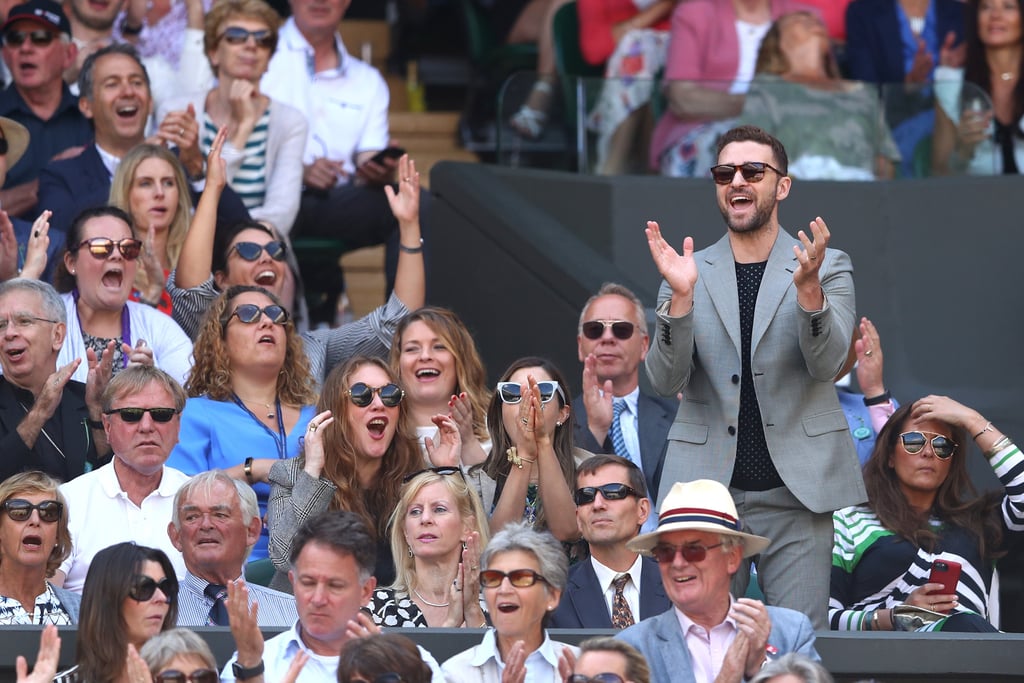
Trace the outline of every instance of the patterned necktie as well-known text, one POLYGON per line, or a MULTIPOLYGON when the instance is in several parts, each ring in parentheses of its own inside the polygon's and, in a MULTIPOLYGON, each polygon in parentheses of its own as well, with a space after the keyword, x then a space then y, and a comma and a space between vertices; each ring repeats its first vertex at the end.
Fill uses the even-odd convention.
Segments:
POLYGON ((628 460, 633 460, 627 448, 623 434, 621 424, 621 416, 626 407, 625 399, 619 398, 613 398, 613 418, 610 429, 610 437, 615 454, 628 460))
POLYGON ((615 590, 612 606, 612 627, 618 629, 622 629, 631 626, 635 623, 633 615, 624 595, 623 590, 624 586, 630 579, 630 574, 623 574, 618 576, 613 580, 612 584, 615 590))
POLYGON ((214 603, 210 610, 207 620, 207 625, 216 626, 229 626, 229 621, 228 614, 225 602, 227 595, 226 585, 210 583, 204 590, 205 595, 213 600, 214 603))

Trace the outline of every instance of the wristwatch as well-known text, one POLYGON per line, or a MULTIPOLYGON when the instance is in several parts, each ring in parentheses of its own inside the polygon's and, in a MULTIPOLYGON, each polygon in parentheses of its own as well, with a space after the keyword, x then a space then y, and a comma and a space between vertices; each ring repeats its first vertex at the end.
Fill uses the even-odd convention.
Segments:
POLYGON ((262 675, 265 668, 262 658, 256 666, 249 668, 243 667, 238 661, 232 662, 232 672, 236 680, 247 680, 262 675))

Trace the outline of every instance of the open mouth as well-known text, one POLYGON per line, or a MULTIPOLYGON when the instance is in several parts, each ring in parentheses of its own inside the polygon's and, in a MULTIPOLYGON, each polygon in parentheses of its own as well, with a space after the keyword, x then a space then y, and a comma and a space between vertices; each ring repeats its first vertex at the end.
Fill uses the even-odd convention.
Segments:
POLYGON ((370 420, 367 424, 367 430, 376 438, 382 438, 387 425, 387 419, 380 417, 370 420))
POLYGON ((22 539, 22 544, 32 549, 37 549, 41 548, 42 544, 42 537, 35 535, 27 535, 22 539))
POLYGON ((498 611, 504 613, 512 613, 517 611, 521 608, 518 604, 510 603, 499 603, 497 606, 498 611))
POLYGON ((124 276, 122 271, 116 269, 112 269, 103 274, 102 279, 102 284, 106 287, 120 289, 123 283, 124 276))
POLYGON ((258 343, 263 344, 276 344, 276 340, 274 339, 273 335, 267 334, 262 336, 258 339, 258 343))
POLYGON ((416 371, 415 375, 417 379, 424 378, 434 378, 440 376, 440 370, 433 368, 424 368, 416 371))
POLYGON ((16 348, 14 349, 8 349, 4 352, 10 360, 15 361, 19 359, 24 355, 27 350, 26 348, 16 348))
POLYGON ((754 200, 750 197, 745 195, 735 195, 729 198, 730 207, 739 208, 744 208, 752 204, 754 200))
POLYGON ((255 283, 259 286, 264 287, 269 287, 274 285, 278 278, 277 274, 272 270, 265 270, 258 273, 254 279, 255 283))
POLYGON ((115 112, 118 117, 124 119, 130 119, 135 117, 139 112, 139 107, 136 103, 131 105, 124 105, 116 107, 115 112))
POLYGON ((694 576, 684 576, 680 577, 677 577, 672 580, 676 583, 684 583, 691 582, 697 578, 694 576))

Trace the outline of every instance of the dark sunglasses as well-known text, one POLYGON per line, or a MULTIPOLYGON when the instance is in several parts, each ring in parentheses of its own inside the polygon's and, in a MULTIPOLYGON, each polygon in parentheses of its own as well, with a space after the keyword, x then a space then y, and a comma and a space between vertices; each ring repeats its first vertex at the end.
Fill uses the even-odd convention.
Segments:
POLYGON ((237 317, 241 323, 250 324, 259 322, 262 314, 265 314, 272 323, 282 325, 288 322, 289 318, 288 312, 281 306, 274 304, 269 305, 262 308, 255 304, 240 304, 222 321, 224 325, 233 317, 237 317))
POLYGON ((241 45, 247 42, 250 37, 252 37, 257 46, 262 48, 269 49, 273 48, 276 43, 276 38, 269 29, 261 29, 253 31, 237 26, 229 26, 218 36, 218 41, 222 39, 232 45, 241 45))
POLYGON ((371 404, 375 393, 380 396, 381 403, 386 407, 397 407, 404 398, 404 392, 397 384, 391 383, 378 387, 371 387, 362 382, 358 382, 349 388, 346 392, 353 404, 359 407, 365 407, 371 404))
POLYGON ((231 248, 243 259, 247 261, 255 261, 259 259, 262 252, 265 251, 271 259, 278 261, 284 261, 286 254, 286 249, 285 245, 282 241, 275 240, 262 244, 250 242, 238 242, 231 248))
POLYGON ((9 499, 3 503, 3 507, 10 519, 19 522, 25 521, 29 519, 33 510, 37 510, 41 521, 49 523, 57 522, 62 515, 63 505, 59 500, 45 500, 35 505, 26 499, 9 499))
POLYGON ((690 563, 697 563, 702 561, 706 558, 708 550, 720 547, 722 543, 706 546, 699 544, 687 544, 679 546, 664 544, 660 544, 651 549, 651 553, 656 562, 660 563, 669 564, 673 562, 677 554, 681 553, 684 559, 690 563))
POLYGON ((547 583, 547 580, 541 575, 530 569, 522 569, 514 570, 508 573, 493 569, 481 571, 479 577, 481 586, 485 588, 496 588, 500 586, 503 580, 507 577, 511 585, 518 588, 524 588, 532 586, 538 581, 547 583))
POLYGON ((604 499, 608 501, 615 500, 620 500, 630 496, 635 496, 639 498, 639 493, 628 485, 620 483, 612 483, 595 487, 591 486, 579 488, 575 494, 575 501, 578 506, 594 503, 597 493, 600 492, 604 499))
POLYGON ((160 589, 161 593, 167 598, 168 602, 174 602, 177 596, 178 588, 176 581, 167 576, 158 582, 154 579, 145 575, 136 575, 132 579, 128 594, 129 597, 138 602, 145 602, 151 600, 155 593, 156 589, 160 589))
POLYGON ((929 440, 926 435, 932 435, 930 441, 933 452, 938 459, 945 460, 951 458, 958 445, 946 436, 930 432, 914 431, 899 434, 904 449, 910 454, 920 453, 929 440))
POLYGON ((149 413, 154 422, 161 423, 169 423, 179 411, 174 408, 166 408, 162 407, 152 408, 125 407, 106 411, 106 415, 118 414, 125 423, 137 423, 141 421, 145 413, 149 413))
POLYGON ((347 683, 403 683, 404 680, 399 673, 390 672, 380 674, 373 678, 372 682, 362 678, 350 678, 347 683))
POLYGON ((464 479, 464 476, 460 467, 447 466, 445 467, 435 467, 423 469, 405 476, 401 482, 405 484, 422 474, 429 473, 434 473, 443 476, 453 476, 457 474, 464 479))
POLYGON ((740 171, 744 180, 750 182, 756 183, 762 180, 767 169, 774 171, 780 176, 785 176, 785 174, 769 164, 762 162, 746 162, 742 164, 721 164, 711 167, 710 170, 715 183, 722 185, 727 185, 733 182, 736 171, 740 171))
MULTIPOLYGON (((505 381, 497 383, 497 390, 499 398, 503 403, 510 404, 517 404, 521 402, 523 391, 523 386, 518 383, 505 381)), ((541 402, 546 403, 550 402, 556 392, 560 395, 563 403, 565 403, 565 396, 557 381, 542 381, 537 383, 541 396, 541 402)))
POLYGON ((603 672, 592 677, 588 677, 582 674, 572 674, 566 681, 566 683, 624 683, 624 681, 619 675, 609 672, 603 672))
POLYGON ((20 31, 14 30, 6 32, 3 36, 4 43, 13 47, 20 47, 26 40, 30 40, 33 45, 43 47, 50 45, 57 37, 55 33, 42 29, 38 29, 30 31, 20 31))
POLYGON ((583 323, 581 327, 583 335, 588 339, 593 340, 598 340, 603 336, 606 329, 610 328, 614 337, 620 340, 628 340, 633 336, 636 326, 632 322, 620 320, 591 320, 583 323))
POLYGON ((98 237, 85 240, 76 245, 73 251, 77 251, 86 245, 89 252, 96 259, 106 259, 117 249, 126 260, 135 260, 140 254, 142 243, 139 239, 125 238, 118 240, 102 237, 98 237))
POLYGON ((153 676, 154 683, 218 683, 219 679, 219 675, 217 671, 210 669, 197 669, 188 674, 181 671, 172 669, 157 674, 153 676))

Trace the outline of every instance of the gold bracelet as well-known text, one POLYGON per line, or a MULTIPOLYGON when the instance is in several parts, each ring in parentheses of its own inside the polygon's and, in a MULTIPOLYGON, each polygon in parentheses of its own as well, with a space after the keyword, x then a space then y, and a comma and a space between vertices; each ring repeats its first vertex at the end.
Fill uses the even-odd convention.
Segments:
POLYGON ((870 622, 870 626, 869 630, 874 631, 880 631, 878 616, 879 609, 873 611, 872 616, 870 622))
POLYGON ((523 462, 522 457, 518 456, 516 447, 512 446, 507 449, 506 454, 507 461, 513 464, 519 469, 523 469, 523 462))

